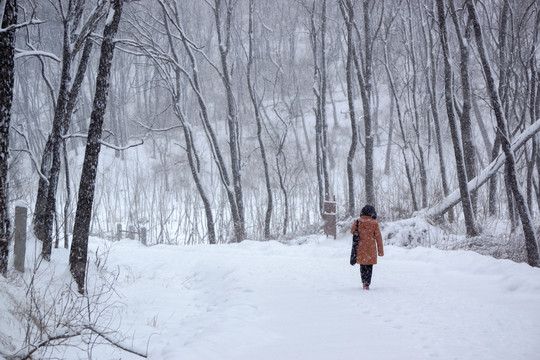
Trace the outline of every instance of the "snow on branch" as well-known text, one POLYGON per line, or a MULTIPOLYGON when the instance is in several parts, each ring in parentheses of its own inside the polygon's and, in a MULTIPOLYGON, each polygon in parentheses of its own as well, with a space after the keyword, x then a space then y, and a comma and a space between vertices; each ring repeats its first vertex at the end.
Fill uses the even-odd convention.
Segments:
POLYGON ((144 144, 144 140, 142 138, 141 141, 139 143, 128 145, 124 147, 119 147, 112 144, 106 142, 102 140, 100 140, 100 144, 109 148, 111 148, 115 150, 126 150, 130 148, 136 147, 144 144))
POLYGON ((150 132, 167 132, 176 129, 183 128, 183 125, 177 125, 166 128, 153 128, 138 122, 135 123, 137 124, 150 132))
POLYGON ((32 19, 30 20, 22 23, 11 25, 5 28, 0 28, 0 33, 7 32, 28 26, 32 25, 36 25, 44 23, 45 22, 37 19, 32 19))
MULTIPOLYGON (((504 164, 506 160, 506 157, 502 151, 494 161, 489 164, 478 176, 468 182, 468 190, 471 192, 476 190, 488 181, 504 164)), ((425 215, 429 218, 435 219, 441 216, 451 208, 460 202, 461 198, 459 189, 457 189, 436 205, 426 210, 425 215)), ((537 133, 540 131, 540 118, 536 122, 531 125, 513 141, 511 148, 512 152, 515 152, 537 133)))
POLYGON ((32 355, 38 350, 43 347, 48 346, 56 341, 69 339, 81 335, 80 331, 67 330, 63 330, 56 333, 52 334, 45 339, 36 344, 29 344, 24 348, 10 355, 8 354, 4 354, 5 359, 10 360, 14 360, 31 359, 32 355))
POLYGON ((90 325, 83 325, 76 329, 64 329, 58 330, 54 333, 50 334, 49 336, 35 344, 30 344, 14 353, 10 354, 2 353, 1 355, 7 360, 20 360, 32 358, 32 355, 41 348, 53 345, 58 341, 66 340, 75 337, 82 336, 84 331, 89 331, 104 339, 112 345, 117 348, 143 358, 147 358, 147 354, 124 345, 119 341, 114 339, 108 335, 103 330, 101 331, 90 325))
POLYGON ((50 58, 55 61, 59 63, 61 62, 61 59, 56 56, 55 54, 48 52, 35 50, 29 51, 22 50, 20 49, 16 49, 15 59, 16 59, 29 56, 35 56, 40 57, 42 56, 50 58))
MULTIPOLYGON (((130 148, 136 147, 144 144, 144 140, 142 139, 141 138, 140 142, 122 147, 117 146, 106 142, 102 140, 99 141, 101 145, 112 149, 121 151, 122 150, 126 150, 130 148)), ((62 137, 63 139, 72 138, 88 138, 87 134, 75 133, 73 134, 69 134, 62 137)))

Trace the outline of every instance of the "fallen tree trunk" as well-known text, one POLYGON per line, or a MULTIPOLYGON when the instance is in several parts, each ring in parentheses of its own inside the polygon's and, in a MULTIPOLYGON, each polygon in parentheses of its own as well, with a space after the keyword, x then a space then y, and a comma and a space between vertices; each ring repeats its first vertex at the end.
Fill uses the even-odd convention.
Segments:
MULTIPOLYGON (((501 152, 496 159, 489 164, 477 177, 468 182, 468 186, 469 192, 475 191, 488 181, 492 175, 493 175, 504 165, 506 158, 505 154, 501 152)), ((441 218, 442 216, 454 206, 461 201, 459 189, 456 189, 443 200, 425 211, 425 216, 434 220, 441 218)), ((512 144, 511 149, 514 153, 537 133, 540 131, 540 120, 537 120, 514 140, 512 144)))

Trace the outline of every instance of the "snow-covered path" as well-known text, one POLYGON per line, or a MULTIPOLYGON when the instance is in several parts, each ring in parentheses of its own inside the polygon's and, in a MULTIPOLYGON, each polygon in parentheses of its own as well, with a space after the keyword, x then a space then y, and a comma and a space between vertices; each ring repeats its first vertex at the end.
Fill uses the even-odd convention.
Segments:
POLYGON ((334 241, 317 237, 311 238, 308 244, 288 246, 273 242, 262 243, 247 241, 240 244, 212 246, 156 246, 149 249, 127 240, 112 245, 108 266, 120 267, 118 290, 126 306, 120 329, 140 348, 147 345, 150 359, 354 359, 358 358, 385 359, 503 359, 540 359, 540 269, 466 252, 447 252, 423 248, 409 250, 391 246, 385 248, 386 254, 375 267, 371 291, 362 291, 358 265, 352 268, 348 263, 350 240, 348 236, 334 241))

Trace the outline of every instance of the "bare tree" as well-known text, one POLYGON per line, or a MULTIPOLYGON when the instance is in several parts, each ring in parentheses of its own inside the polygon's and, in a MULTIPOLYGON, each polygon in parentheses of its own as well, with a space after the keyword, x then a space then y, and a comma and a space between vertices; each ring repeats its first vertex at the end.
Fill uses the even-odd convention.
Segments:
MULTIPOLYGON (((460 121, 461 137, 466 172, 468 180, 476 177, 476 156, 477 150, 473 139, 471 118, 472 100, 472 93, 470 77, 469 62, 469 49, 468 45, 471 39, 471 26, 467 23, 463 34, 454 2, 454 0, 449 0, 450 9, 450 13, 454 26, 458 41, 460 53, 460 72, 462 95, 462 101, 460 121)), ((476 191, 471 194, 472 207, 476 215, 477 201, 476 191)))
POLYGON ((119 26, 124 0, 113 0, 103 33, 103 40, 101 46, 101 52, 92 113, 81 177, 73 235, 73 241, 70 253, 70 270, 78 286, 78 290, 82 295, 85 291, 85 283, 89 233, 93 204, 97 169, 98 165, 104 115, 108 97, 110 76, 113 56, 116 43, 115 38, 119 26))
POLYGON ((399 127, 403 143, 401 150, 404 165, 411 195, 411 199, 414 212, 419 210, 411 167, 405 150, 408 146, 408 142, 403 119, 397 87, 394 80, 394 76, 390 68, 391 61, 388 49, 388 38, 392 20, 387 25, 384 41, 384 62, 386 73, 388 78, 390 93, 394 101, 396 109, 399 127))
POLYGON ((231 48, 231 23, 235 4, 238 0, 214 0, 214 5, 212 9, 214 13, 216 30, 220 57, 221 67, 220 76, 226 93, 227 107, 227 121, 229 133, 229 142, 231 169, 237 213, 234 220, 235 234, 235 240, 240 243, 245 237, 245 223, 241 174, 241 158, 238 116, 231 75, 231 67, 229 63, 229 55, 231 48))
MULTIPOLYGON (((435 46, 431 28, 435 22, 434 21, 433 17, 424 18, 424 11, 421 12, 424 26, 422 27, 428 60, 429 64, 425 72, 426 86, 429 98, 429 103, 435 130, 436 143, 439 162, 439 166, 441 177, 441 181, 444 197, 448 196, 449 192, 448 180, 447 176, 445 155, 443 147, 443 142, 441 132, 441 123, 439 114, 437 86, 438 64, 438 58, 435 54, 435 46), (431 19, 431 25, 427 24, 428 19, 431 19)), ((454 220, 454 212, 452 208, 448 212, 448 220, 453 223, 454 220)))
POLYGON ((452 81, 452 73, 446 23, 444 0, 437 0, 438 23, 440 31, 440 39, 443 52, 444 63, 445 93, 445 100, 448 120, 452 134, 452 140, 456 162, 458 180, 467 233, 468 237, 477 236, 479 233, 474 216, 470 196, 469 190, 467 186, 467 177, 459 133, 457 128, 454 104, 454 91, 452 81))
POLYGON ((365 146, 365 197, 366 203, 376 205, 374 182, 374 164, 373 159, 374 143, 374 139, 371 109, 373 72, 373 53, 375 41, 383 19, 384 1, 380 1, 362 0, 363 18, 363 32, 355 21, 354 25, 358 38, 363 48, 356 51, 361 55, 353 57, 362 99, 364 124, 365 146), (379 21, 375 23, 372 18, 377 13, 374 11, 376 3, 381 8, 379 21))
POLYGON ((326 0, 323 0, 320 13, 320 26, 317 20, 317 1, 313 1, 311 6, 305 6, 309 16, 309 35, 313 61, 313 94, 315 98, 315 105, 314 109, 315 117, 315 124, 316 168, 318 188, 318 200, 320 213, 323 214, 323 206, 324 200, 329 198, 330 194, 329 186, 328 165, 328 143, 327 134, 328 130, 326 114, 327 77, 326 58, 326 0))
POLYGON ((349 0, 340 0, 339 3, 342 14, 345 21, 347 40, 346 80, 347 84, 347 98, 349 110, 349 116, 351 124, 351 143, 347 158, 348 199, 348 215, 352 217, 356 215, 355 204, 355 192, 353 163, 355 156, 358 143, 358 132, 357 123, 354 105, 354 97, 353 93, 354 89, 354 82, 353 74, 354 70, 353 57, 355 55, 354 48, 354 35, 353 31, 354 11, 353 3, 349 0))
POLYGON ((62 17, 63 27, 62 66, 59 88, 54 110, 53 126, 48 138, 42 158, 41 172, 45 177, 40 177, 38 191, 35 206, 33 223, 35 236, 43 242, 42 255, 45 260, 49 260, 51 255, 53 227, 56 213, 56 196, 59 176, 61 168, 61 155, 62 137, 67 132, 86 68, 92 43, 85 41, 97 25, 102 16, 106 1, 99 1, 82 26, 85 0, 69 0, 64 12, 63 0, 59 0, 58 8, 62 17), (75 82, 71 82, 71 70, 74 57, 85 43, 84 56, 80 59, 79 72, 75 78, 75 82))
POLYGON ((413 24, 414 13, 411 0, 407 1, 407 8, 408 16, 403 20, 406 37, 405 45, 408 55, 406 60, 410 67, 412 79, 405 82, 410 85, 410 89, 407 93, 410 100, 409 105, 412 119, 411 123, 413 128, 416 140, 416 146, 411 147, 411 151, 417 160, 422 194, 422 208, 428 207, 428 179, 426 165, 426 157, 423 143, 424 139, 423 135, 430 132, 425 130, 420 118, 419 99, 418 100, 421 85, 418 80, 421 72, 420 63, 425 62, 421 59, 416 45, 419 41, 416 28, 413 24), (417 152, 413 150, 416 148, 417 152))
MULTIPOLYGON (((198 109, 195 116, 200 118, 204 132, 207 139, 210 152, 218 171, 218 175, 228 200, 235 234, 233 240, 239 241, 246 235, 239 209, 234 185, 221 147, 219 138, 212 122, 210 107, 207 102, 204 84, 206 73, 201 72, 202 63, 197 59, 201 58, 208 62, 212 68, 222 74, 218 68, 211 60, 209 54, 203 53, 201 48, 188 35, 185 26, 185 20, 181 19, 182 9, 177 8, 180 3, 175 0, 158 0, 163 14, 163 20, 157 24, 165 37, 168 45, 164 49, 154 38, 153 25, 142 19, 136 19, 137 25, 133 28, 136 33, 137 41, 128 41, 130 45, 149 58, 156 66, 157 72, 165 84, 167 89, 173 96, 173 110, 183 126, 188 162, 193 155, 192 175, 204 203, 206 202, 200 176, 201 176, 200 162, 196 153, 193 138, 193 127, 191 122, 187 121, 193 115, 185 113, 185 109, 175 99, 180 99, 180 93, 185 98, 189 98, 186 86, 192 90, 193 101, 198 109), (186 84, 177 77, 177 70, 185 78, 186 84), (179 46, 184 49, 184 54, 176 50, 179 46)), ((205 208, 209 235, 215 232, 211 206, 209 200, 205 208)), ((236 107, 233 97, 231 107, 236 107)), ((211 6, 212 13, 217 10, 211 6)))
MULTIPOLYGON (((167 70, 161 71, 161 75, 167 79, 167 83, 172 87, 170 90, 173 102, 174 112, 180 121, 184 132, 185 147, 191 172, 198 191, 204 206, 207 224, 208 238, 210 244, 216 244, 216 239, 215 228, 212 210, 210 201, 202 184, 200 165, 200 161, 195 146, 192 128, 181 105, 181 94, 185 86, 182 82, 183 74, 188 72, 180 66, 181 63, 175 47, 174 36, 170 27, 169 22, 171 21, 175 24, 179 24, 179 15, 176 3, 168 4, 160 0, 160 4, 162 8, 164 24, 166 29, 166 34, 169 44, 169 51, 172 57, 170 62, 173 68, 172 73, 167 70), (175 75, 174 79, 170 79, 171 73, 175 75)), ((187 46, 187 41, 182 33, 182 38, 187 46)))
POLYGON ((253 22, 254 4, 254 0, 249 0, 249 25, 248 29, 249 43, 248 53, 247 74, 247 82, 250 98, 254 109, 255 119, 257 126, 257 136, 264 172, 267 196, 267 204, 264 229, 264 238, 266 239, 270 238, 270 229, 273 207, 273 197, 266 151, 262 136, 262 119, 260 109, 262 99, 259 99, 255 85, 255 80, 252 79, 252 70, 254 62, 254 26, 253 22))
POLYGON ((526 201, 521 189, 521 185, 517 179, 516 166, 515 160, 510 141, 510 136, 507 126, 507 121, 501 106, 499 94, 495 84, 491 68, 490 62, 487 56, 482 32, 475 5, 472 1, 467 1, 467 7, 474 31, 476 43, 480 57, 490 99, 497 122, 497 131, 500 135, 501 145, 506 158, 505 171, 510 182, 510 186, 518 209, 525 237, 525 243, 527 251, 528 261, 530 266, 540 267, 540 256, 536 234, 526 201))

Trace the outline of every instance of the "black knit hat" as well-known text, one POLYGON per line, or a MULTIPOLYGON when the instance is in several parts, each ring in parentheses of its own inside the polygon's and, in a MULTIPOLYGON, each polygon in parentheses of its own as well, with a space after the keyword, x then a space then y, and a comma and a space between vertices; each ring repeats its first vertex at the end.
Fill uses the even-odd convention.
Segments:
POLYGON ((375 209, 374 206, 370 205, 365 205, 362 209, 360 215, 363 216, 370 216, 374 219, 378 218, 377 217, 377 214, 375 209))

